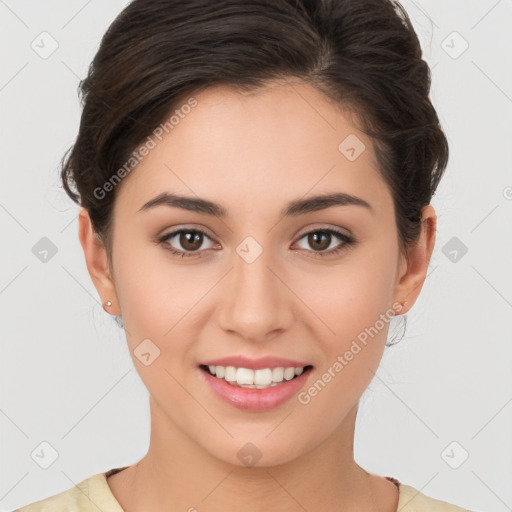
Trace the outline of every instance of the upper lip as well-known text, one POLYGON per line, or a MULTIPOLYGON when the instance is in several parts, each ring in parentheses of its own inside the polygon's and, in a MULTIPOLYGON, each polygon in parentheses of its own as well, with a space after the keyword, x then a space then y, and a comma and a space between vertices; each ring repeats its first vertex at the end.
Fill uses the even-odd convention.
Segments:
POLYGON ((299 361, 271 356, 267 356, 255 359, 242 356, 232 356, 206 361, 201 363, 202 365, 211 366, 209 365, 230 366, 240 368, 240 367, 257 370, 258 369, 281 367, 287 368, 288 367, 304 367, 310 364, 299 361))

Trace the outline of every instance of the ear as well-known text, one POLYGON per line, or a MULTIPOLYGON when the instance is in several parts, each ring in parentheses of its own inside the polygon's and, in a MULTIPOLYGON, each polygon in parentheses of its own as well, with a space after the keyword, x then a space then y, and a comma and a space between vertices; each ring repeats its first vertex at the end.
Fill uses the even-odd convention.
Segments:
POLYGON ((103 309, 113 315, 120 315, 120 310, 114 284, 109 267, 107 255, 107 251, 103 243, 97 238, 88 211, 82 207, 80 211, 78 219, 79 227, 79 239, 84 252, 87 267, 92 280, 103 304, 109 300, 112 302, 112 306, 103 309))
POLYGON ((421 230, 419 239, 416 244, 410 246, 406 260, 402 258, 401 263, 405 264, 400 266, 402 273, 404 265, 406 267, 405 272, 401 276, 395 288, 394 301, 401 303, 405 301, 408 303, 396 314, 404 314, 412 307, 420 293, 428 271, 428 267, 435 244, 437 223, 437 219, 435 211, 431 205, 427 205, 422 209, 421 230))

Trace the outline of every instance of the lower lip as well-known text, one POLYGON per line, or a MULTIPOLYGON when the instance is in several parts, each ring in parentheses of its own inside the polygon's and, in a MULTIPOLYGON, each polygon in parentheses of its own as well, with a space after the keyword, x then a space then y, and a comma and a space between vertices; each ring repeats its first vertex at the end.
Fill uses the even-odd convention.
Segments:
POLYGON ((208 371, 199 368, 209 386, 224 401, 240 409, 257 411, 268 410, 283 404, 298 392, 303 387, 311 372, 311 367, 299 376, 272 387, 261 389, 246 388, 229 384, 226 380, 212 376, 208 371))

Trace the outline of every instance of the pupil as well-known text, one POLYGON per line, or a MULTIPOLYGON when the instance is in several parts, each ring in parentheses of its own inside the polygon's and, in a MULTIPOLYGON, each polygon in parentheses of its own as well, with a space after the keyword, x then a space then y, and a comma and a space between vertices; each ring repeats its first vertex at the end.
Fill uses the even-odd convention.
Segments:
POLYGON ((330 234, 322 231, 318 232, 316 232, 309 235, 310 239, 309 241, 312 247, 315 247, 315 244, 318 243, 318 238, 321 237, 325 237, 323 243, 320 243, 320 247, 316 247, 320 250, 323 250, 330 246, 330 241, 330 234), (327 239, 327 243, 325 243, 326 241, 327 239))
POLYGON ((197 250, 201 245, 201 233, 184 232, 181 236, 180 242, 183 247, 189 250, 197 250), (199 244, 194 244, 194 238, 196 243, 199 239, 199 244), (189 240, 192 239, 192 242, 189 240))

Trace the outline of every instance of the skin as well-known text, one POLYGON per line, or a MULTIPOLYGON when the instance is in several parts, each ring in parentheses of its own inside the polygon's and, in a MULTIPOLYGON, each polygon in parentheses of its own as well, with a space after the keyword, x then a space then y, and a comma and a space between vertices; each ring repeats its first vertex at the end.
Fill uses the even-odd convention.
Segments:
POLYGON ((266 510, 295 511, 346 510, 397 511, 398 491, 393 483, 358 466, 353 457, 354 431, 358 402, 378 368, 387 338, 389 323, 305 406, 294 397, 268 412, 243 411, 221 401, 204 382, 197 364, 209 359, 240 354, 252 357, 275 355, 309 362, 315 367, 303 389, 308 389, 350 346, 357 335, 398 302, 408 301, 399 314, 407 313, 422 289, 435 241, 436 216, 431 204, 423 209, 421 237, 405 258, 399 251, 392 196, 379 173, 371 140, 353 126, 351 117, 309 84, 300 81, 270 84, 256 93, 241 93, 225 86, 209 88, 195 96, 199 104, 153 149, 123 181, 114 207, 113 266, 109 267, 106 250, 96 238, 86 209, 80 210, 79 236, 90 275, 103 303, 111 299, 110 313, 122 316, 133 362, 150 395, 151 439, 147 454, 136 464, 108 479, 108 485, 123 508, 129 512, 203 510, 266 510), (346 192, 368 201, 374 211, 356 205, 338 206, 284 219, 279 213, 289 201, 324 192, 346 192), (139 212, 142 205, 164 191, 212 200, 229 210, 225 220, 165 205, 139 212), (170 254, 165 245, 185 251, 179 236, 158 244, 157 237, 181 228, 200 228, 209 234, 196 244, 202 253, 184 259, 170 254), (303 234, 332 227, 353 236, 359 242, 331 256, 318 255, 344 243, 333 235, 322 249, 303 234), (367 147, 356 160, 350 161, 337 148, 349 134, 355 134, 367 147), (134 354, 134 349, 147 337, 160 348, 160 355, 147 367, 134 354), (261 245, 263 253, 249 265, 235 250, 248 235, 261 245), (263 455, 254 467, 245 467, 236 454, 250 440, 263 455))

